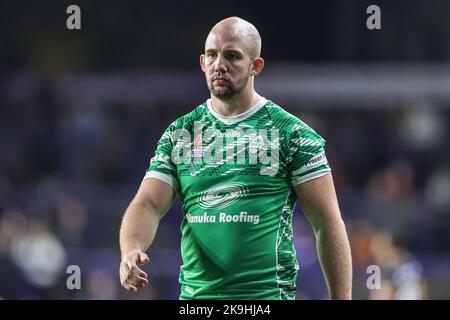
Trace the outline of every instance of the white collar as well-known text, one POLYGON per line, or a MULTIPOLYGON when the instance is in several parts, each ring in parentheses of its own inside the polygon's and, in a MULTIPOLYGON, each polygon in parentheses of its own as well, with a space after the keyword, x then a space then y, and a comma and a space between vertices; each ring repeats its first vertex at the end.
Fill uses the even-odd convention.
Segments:
POLYGON ((262 97, 259 102, 258 102, 248 110, 240 114, 232 116, 225 116, 218 113, 214 110, 211 103, 211 99, 207 99, 207 106, 210 113, 219 120, 228 125, 231 125, 246 119, 250 117, 254 114, 266 104, 267 100, 263 97, 262 97))

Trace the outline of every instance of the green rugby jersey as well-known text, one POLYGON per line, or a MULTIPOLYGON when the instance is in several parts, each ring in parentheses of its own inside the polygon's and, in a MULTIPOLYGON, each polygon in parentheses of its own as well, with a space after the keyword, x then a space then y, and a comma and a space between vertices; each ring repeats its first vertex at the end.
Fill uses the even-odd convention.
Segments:
POLYGON ((176 190, 183 203, 182 237, 181 246, 183 264, 180 269, 179 280, 181 287, 180 299, 295 299, 297 273, 299 268, 294 243, 292 218, 296 197, 293 186, 326 174, 331 170, 324 152, 325 141, 309 126, 271 101, 264 99, 244 113, 237 116, 227 117, 220 115, 212 108, 210 98, 190 113, 175 120, 166 130, 159 141, 155 154, 144 178, 155 178, 166 182, 176 190))

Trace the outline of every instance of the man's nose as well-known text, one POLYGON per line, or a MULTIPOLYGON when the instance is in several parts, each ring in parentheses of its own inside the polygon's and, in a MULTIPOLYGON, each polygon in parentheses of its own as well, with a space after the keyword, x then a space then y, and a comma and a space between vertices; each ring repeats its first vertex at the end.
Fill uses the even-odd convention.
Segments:
POLYGON ((214 71, 216 72, 220 72, 222 73, 227 71, 226 62, 222 55, 218 55, 218 56, 215 62, 214 67, 214 71))

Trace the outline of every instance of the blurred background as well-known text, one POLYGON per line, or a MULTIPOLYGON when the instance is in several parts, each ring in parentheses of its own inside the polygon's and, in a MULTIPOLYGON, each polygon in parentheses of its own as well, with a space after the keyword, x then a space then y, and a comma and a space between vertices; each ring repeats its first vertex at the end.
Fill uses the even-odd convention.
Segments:
MULTIPOLYGON (((151 285, 137 294, 130 294, 120 287, 118 272, 119 262, 118 233, 122 215, 137 190, 162 131, 176 118, 188 112, 208 98, 209 94, 198 61, 207 33, 214 24, 225 17, 236 15, 252 22, 261 32, 266 68, 256 80, 257 91, 305 121, 327 140, 327 155, 332 167, 341 208, 349 233, 354 258, 354 299, 450 299, 450 34, 450 1, 429 0, 365 1, 358 0, 277 2, 201 1, 16 1, 0 2, 0 298, 5 299, 178 299, 181 205, 178 200, 162 221, 149 254, 151 261, 144 269, 149 273, 151 285), (368 30, 366 9, 372 3, 381 7, 381 30, 368 30), (66 7, 76 3, 81 9, 81 30, 68 30, 66 7), (78 265, 81 271, 81 290, 69 290, 66 285, 68 265, 78 265), (367 286, 369 265, 380 266, 382 288, 370 290, 367 286)), ((314 235, 297 205, 294 219, 295 239, 300 267, 298 279, 298 299, 326 299, 326 288, 317 258, 314 235)))

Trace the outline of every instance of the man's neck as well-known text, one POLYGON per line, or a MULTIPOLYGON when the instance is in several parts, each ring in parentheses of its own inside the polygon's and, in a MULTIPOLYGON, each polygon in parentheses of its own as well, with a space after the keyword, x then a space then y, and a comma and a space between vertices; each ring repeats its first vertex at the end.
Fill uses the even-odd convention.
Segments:
POLYGON ((228 117, 238 115, 243 113, 250 109, 250 108, 259 102, 262 97, 257 93, 253 90, 252 94, 243 96, 236 97, 229 100, 221 100, 211 94, 211 104, 214 110, 218 113, 224 116, 228 117))

